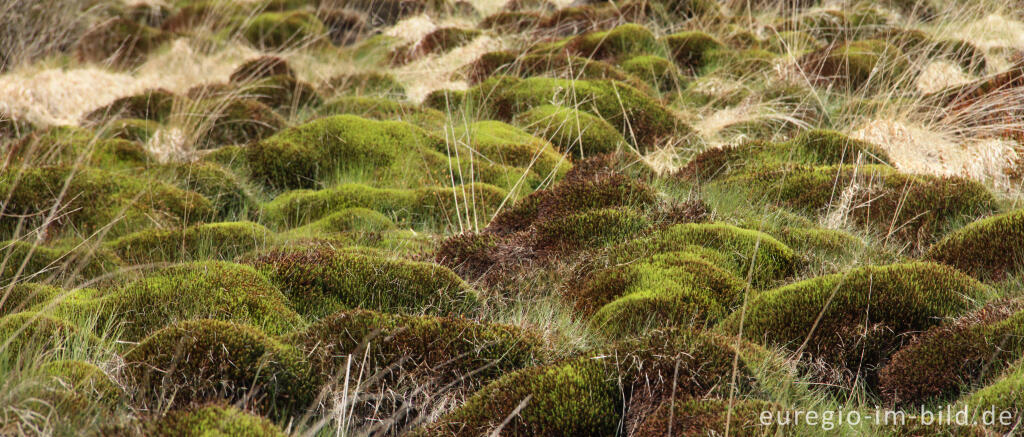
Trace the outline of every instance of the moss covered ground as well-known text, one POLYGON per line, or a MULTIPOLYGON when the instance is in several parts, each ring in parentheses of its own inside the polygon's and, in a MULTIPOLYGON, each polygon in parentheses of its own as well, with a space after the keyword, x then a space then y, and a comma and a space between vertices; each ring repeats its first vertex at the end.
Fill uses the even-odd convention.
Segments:
POLYGON ((1024 131, 1024 17, 1018 4, 1003 0, 74 0, 11 0, 0 7, 0 435, 87 436, 818 436, 1017 435, 1024 427, 1024 131), (1010 423, 929 424, 922 412, 946 407, 1011 414, 1010 423), (825 416, 854 413, 862 423, 823 422, 825 416), (763 420, 800 412, 804 424, 763 420), (907 417, 899 424, 868 420, 876 414, 907 417))

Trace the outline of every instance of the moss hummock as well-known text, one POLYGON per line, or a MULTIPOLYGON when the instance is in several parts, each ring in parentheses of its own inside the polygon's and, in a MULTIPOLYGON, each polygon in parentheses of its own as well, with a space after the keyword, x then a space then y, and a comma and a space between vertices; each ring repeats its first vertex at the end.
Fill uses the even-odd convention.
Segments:
POLYGON ((283 49, 292 46, 297 46, 326 37, 326 31, 322 22, 314 15, 307 12, 300 12, 269 12, 258 15, 247 22, 241 33, 251 44, 262 49, 283 49))
POLYGON ((266 418, 251 413, 233 406, 214 404, 189 409, 172 411, 159 418, 144 424, 145 434, 157 437, 196 437, 219 436, 270 437, 284 437, 288 435, 266 418))
POLYGON ((574 159, 580 159, 616 151, 626 144, 622 135, 605 120, 581 110, 553 105, 544 105, 516 115, 515 123, 522 128, 550 141, 557 146, 560 152, 574 159))
POLYGON ((240 254, 271 244, 275 241, 275 235, 268 229, 261 225, 250 222, 226 222, 199 225, 180 229, 151 229, 127 235, 109 243, 112 250, 124 260, 132 264, 142 264, 160 262, 171 262, 206 259, 231 259, 240 254))
POLYGON ((1017 273, 1024 264, 1024 210, 1018 210, 973 222, 950 234, 928 249, 926 258, 952 266, 983 280, 999 280, 1017 273))
POLYGON ((314 319, 342 310, 360 308, 402 313, 459 314, 472 310, 478 303, 477 293, 449 269, 438 265, 321 247, 277 249, 257 254, 246 260, 283 291, 298 313, 314 319))

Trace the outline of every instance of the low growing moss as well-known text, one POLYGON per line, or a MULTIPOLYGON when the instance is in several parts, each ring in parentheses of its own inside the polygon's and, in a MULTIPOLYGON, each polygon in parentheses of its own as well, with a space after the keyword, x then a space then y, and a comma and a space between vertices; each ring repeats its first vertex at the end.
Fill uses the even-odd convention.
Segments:
POLYGON ((211 404, 204 406, 172 411, 159 418, 144 424, 145 434, 157 437, 201 437, 213 435, 255 437, 284 437, 288 435, 267 419, 230 405, 211 404))
POLYGON ((192 320, 167 327, 151 335, 125 354, 125 376, 138 387, 138 399, 148 405, 159 404, 177 406, 220 400, 235 402, 277 417, 304 410, 314 398, 316 390, 309 379, 310 369, 299 351, 281 343, 250 327, 227 322, 211 320, 192 320))
POLYGON ((1024 244, 1024 210, 1017 210, 973 222, 950 234, 928 249, 926 254, 927 258, 955 267, 982 280, 998 280, 1017 273, 1024 264, 1024 253, 1020 252, 1024 244))
POLYGON ((463 140, 469 149, 463 152, 469 154, 477 153, 487 160, 515 167, 530 168, 545 178, 551 176, 556 180, 561 179, 571 166, 567 159, 559 154, 553 145, 547 141, 529 134, 519 128, 497 121, 477 121, 467 126, 459 126, 454 129, 454 135, 463 140))
POLYGON ((626 208, 607 208, 587 211, 555 218, 538 223, 536 227, 537 247, 542 249, 555 251, 576 250, 591 247, 599 247, 620 242, 635 236, 647 229, 650 225, 649 219, 640 213, 626 208))
POLYGON ((904 76, 908 69, 908 62, 901 50, 883 40, 861 40, 828 46, 817 51, 804 55, 800 60, 804 70, 819 77, 825 82, 836 82, 853 88, 891 86, 900 81, 907 81, 904 76))
POLYGON ((658 53, 662 50, 654 34, 644 26, 633 23, 626 23, 608 31, 593 32, 581 35, 567 45, 584 57, 602 59, 612 59, 646 53, 658 53))
POLYGON ((107 105, 94 110, 85 115, 84 119, 87 123, 95 125, 118 118, 148 120, 158 122, 164 122, 170 115, 174 106, 176 96, 167 90, 159 89, 149 89, 140 94, 120 98, 107 105))
POLYGON ((415 313, 424 311, 430 314, 460 314, 477 306, 477 294, 463 280, 446 268, 434 264, 404 260, 321 247, 310 248, 277 249, 255 255, 247 261, 281 289, 299 313, 312 318, 322 317, 341 310, 360 308, 394 312, 415 313))
MULTIPOLYGON (((917 263, 862 267, 846 273, 829 275, 803 281, 760 293, 753 298, 745 312, 743 335, 755 341, 762 340, 771 345, 785 345, 796 350, 803 343, 804 351, 814 358, 834 366, 852 381, 858 374, 870 389, 878 386, 877 372, 905 340, 904 335, 937 325, 942 318, 963 314, 990 291, 983 284, 951 268, 935 263, 917 263), (865 314, 871 315, 865 327, 865 314)), ((731 332, 737 330, 741 314, 734 314, 723 322, 723 328, 731 332)))
POLYGON ((140 264, 208 259, 231 259, 238 255, 274 243, 275 235, 262 225, 250 222, 225 222, 198 225, 180 229, 150 229, 127 235, 109 243, 112 250, 124 260, 132 264, 140 264))
POLYGON ((197 139, 197 147, 204 149, 210 149, 233 144, 244 144, 263 139, 268 137, 287 126, 286 121, 271 108, 255 99, 245 98, 226 97, 212 99, 200 102, 195 116, 202 117, 197 123, 198 129, 202 133, 197 139))
POLYGON ((253 45, 262 49, 282 49, 292 46, 296 46, 325 37, 326 31, 322 23, 316 16, 306 12, 268 12, 256 16, 247 22, 241 33, 253 45))
POLYGON ((669 435, 669 429, 676 435, 685 436, 724 435, 728 424, 730 435, 751 437, 775 434, 780 426, 776 424, 764 424, 761 419, 763 411, 779 412, 784 410, 778 405, 770 402, 753 399, 740 399, 732 403, 728 399, 712 398, 670 401, 664 404, 642 422, 636 431, 637 435, 650 436, 669 435))
POLYGON ((232 72, 229 78, 232 83, 244 83, 280 75, 295 78, 296 76, 294 71, 285 59, 274 56, 262 56, 244 62, 232 72))
POLYGON ((520 127, 550 141, 558 147, 559 151, 571 157, 580 159, 592 156, 616 151, 625 144, 625 139, 608 122, 585 111, 553 105, 544 105, 516 115, 515 123, 520 127))
POLYGON ((98 134, 86 129, 67 126, 58 126, 34 132, 10 144, 6 151, 7 159, 26 165, 69 165, 83 163, 105 169, 127 169, 143 167, 151 158, 142 145, 136 142, 120 139, 103 137, 102 132, 98 134))
POLYGON ((116 271, 119 267, 117 257, 107 251, 86 245, 79 248, 53 248, 18 240, 0 241, 0 257, 3 261, 0 266, 0 284, 8 285, 13 282, 26 282, 30 281, 59 283, 60 282, 93 279, 116 271))
POLYGON ((708 54, 710 51, 723 48, 723 44, 712 36, 702 31, 688 31, 665 36, 664 41, 671 55, 678 66, 686 71, 695 72, 702 68, 709 59, 708 54))
POLYGON ((679 74, 678 68, 670 61, 663 57, 655 55, 641 55, 628 58, 621 64, 621 68, 628 73, 633 75, 643 80, 654 88, 664 92, 685 88, 686 82, 679 74))

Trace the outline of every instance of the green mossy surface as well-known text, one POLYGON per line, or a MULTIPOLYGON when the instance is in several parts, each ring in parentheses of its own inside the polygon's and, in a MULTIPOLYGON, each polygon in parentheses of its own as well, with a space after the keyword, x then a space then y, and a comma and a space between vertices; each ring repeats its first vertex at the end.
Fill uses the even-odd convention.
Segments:
POLYGON ((724 434, 728 424, 730 435, 745 436, 758 436, 774 434, 779 426, 773 424, 765 425, 760 419, 762 411, 780 412, 785 410, 778 405, 766 401, 741 399, 732 403, 727 399, 692 399, 665 403, 643 421, 636 432, 640 435, 668 435, 670 428, 675 435, 692 436, 724 434))
POLYGON ((231 97, 214 98, 199 102, 197 112, 203 118, 198 121, 198 130, 203 133, 198 139, 198 147, 204 149, 211 149, 234 144, 243 144, 267 138, 287 126, 287 122, 270 107, 254 98, 243 97, 239 98, 231 97))
POLYGON ((136 95, 120 98, 107 105, 92 111, 84 116, 84 120, 91 124, 97 124, 116 119, 138 119, 159 122, 165 121, 171 114, 177 97, 168 91, 160 89, 152 89, 136 95))
POLYGON ((926 258, 952 266, 983 280, 993 279, 998 280, 1017 273, 1023 264, 1021 249, 1024 245, 1024 211, 1017 210, 973 222, 950 234, 928 249, 926 258))
POLYGON ((621 63, 621 67, 624 71, 637 77, 643 80, 653 88, 664 92, 668 92, 686 87, 687 81, 680 76, 678 68, 669 60, 661 56, 655 55, 641 55, 631 57, 621 63))
POLYGON ((247 22, 242 32, 247 41, 255 47, 269 49, 282 49, 291 46, 296 46, 325 37, 325 29, 322 22, 313 15, 306 12, 268 12, 256 16, 247 22))
POLYGON ((704 67, 705 63, 709 61, 709 52, 713 50, 723 48, 723 44, 712 36, 704 32, 698 31, 688 31, 669 35, 664 38, 664 42, 668 48, 670 54, 673 58, 678 66, 686 71, 694 72, 704 67))
POLYGON ((557 146, 559 151, 574 159, 581 159, 601 154, 614 152, 625 145, 625 140, 620 133, 606 121, 585 111, 554 105, 544 105, 516 115, 515 123, 522 128, 550 141, 557 146))
POLYGON ((151 229, 127 235, 109 243, 110 247, 123 260, 132 264, 140 264, 208 259, 231 259, 240 254, 272 244, 275 240, 275 235, 264 226, 251 222, 224 222, 198 225, 180 229, 151 229))
POLYGON ((663 51, 656 37, 649 29, 637 24, 629 23, 617 27, 608 31, 594 32, 579 36, 567 44, 575 51, 586 57, 601 59, 613 59, 628 55, 631 56, 644 53, 657 53, 663 51))
POLYGON ((30 168, 6 168, 0 181, 0 194, 8 201, 7 212, 29 216, 24 221, 11 217, 0 218, 0 235, 11 237, 19 227, 23 230, 37 228, 46 218, 45 211, 50 211, 58 200, 67 212, 48 223, 48 232, 88 235, 103 229, 108 237, 115 237, 156 224, 170 226, 187 224, 213 216, 213 207, 209 200, 194 192, 181 190, 168 184, 91 168, 74 169, 66 166, 42 166, 30 168))
MULTIPOLYGON (((965 398, 963 402, 969 406, 969 410, 979 415, 983 412, 994 410, 997 417, 1004 412, 1009 412, 1011 416, 1011 421, 1024 410, 1024 372, 1018 362, 1013 371, 1008 371, 1005 376, 996 382, 979 390, 965 398)), ((997 432, 1011 432, 1015 425, 1005 425, 998 422, 990 428, 997 432)))
POLYGON ((405 121, 422 128, 431 130, 443 127, 446 122, 445 114, 435 109, 397 101, 382 97, 360 96, 341 96, 327 101, 317 109, 317 113, 323 116, 328 116, 342 114, 352 114, 363 118, 377 120, 405 121))
POLYGON ((453 134, 468 146, 466 153, 478 154, 487 161, 514 167, 529 168, 543 177, 553 177, 557 180, 562 178, 571 167, 571 163, 548 141, 534 136, 516 127, 497 121, 483 121, 464 126, 459 126, 454 129, 453 134))
POLYGON ((360 308, 401 313, 459 314, 468 312, 478 305, 477 292, 447 268, 435 264, 319 247, 306 248, 277 249, 253 255, 247 262, 251 264, 281 290, 300 314, 313 319, 326 316, 340 310, 360 308))
POLYGON ((143 146, 136 142, 117 138, 107 139, 87 129, 68 126, 60 126, 34 132, 13 143, 8 153, 11 158, 26 164, 41 165, 72 165, 80 162, 100 168, 111 169, 119 169, 138 168, 144 166, 150 158, 143 146))
POLYGON ((193 402, 206 402, 216 400, 238 401, 265 414, 279 416, 308 406, 315 396, 315 389, 309 379, 311 370, 299 351, 272 338, 251 327, 217 320, 195 320, 180 323, 155 332, 125 354, 125 375, 139 387, 137 397, 144 403, 165 403, 175 406, 186 406, 193 402), (157 369, 175 368, 175 372, 161 372, 157 369))
POLYGON ((105 250, 87 245, 77 248, 63 248, 49 247, 20 240, 8 240, 0 243, 0 256, 5 261, 0 269, 0 283, 7 285, 15 282, 44 281, 49 282, 72 281, 96 278, 115 271, 119 268, 120 262, 115 255, 105 250))
MULTIPOLYGON (((901 336, 937 325, 943 317, 957 316, 973 308, 976 301, 985 297, 990 291, 986 286, 958 271, 940 264, 916 262, 883 266, 862 267, 847 272, 810 279, 763 292, 754 296, 744 314, 743 335, 751 340, 797 349, 803 347, 805 352, 846 372, 861 373, 868 387, 877 387, 877 370, 904 342, 901 336), (870 307, 870 324, 865 326, 863 316, 870 307)), ((720 325, 726 331, 736 331, 740 321, 739 313, 734 313, 720 325)))
POLYGON ((166 437, 198 437, 221 436, 262 437, 284 437, 288 435, 269 420, 233 406, 214 404, 191 409, 172 411, 161 417, 145 424, 144 428, 147 435, 166 437))

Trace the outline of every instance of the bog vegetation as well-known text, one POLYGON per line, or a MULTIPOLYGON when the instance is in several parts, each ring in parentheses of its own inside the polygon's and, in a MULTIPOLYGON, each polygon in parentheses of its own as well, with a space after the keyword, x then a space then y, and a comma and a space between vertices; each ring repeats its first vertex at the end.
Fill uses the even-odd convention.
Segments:
POLYGON ((0 435, 511 436, 821 435, 821 426, 761 424, 761 411, 904 411, 907 424, 845 424, 828 431, 841 435, 994 435, 1019 432, 1024 414, 1024 211, 1024 4, 1014 0, 42 0, 10 0, 0 8, 0 435), (921 425, 917 413, 946 404, 1014 413, 1014 424, 921 425))

